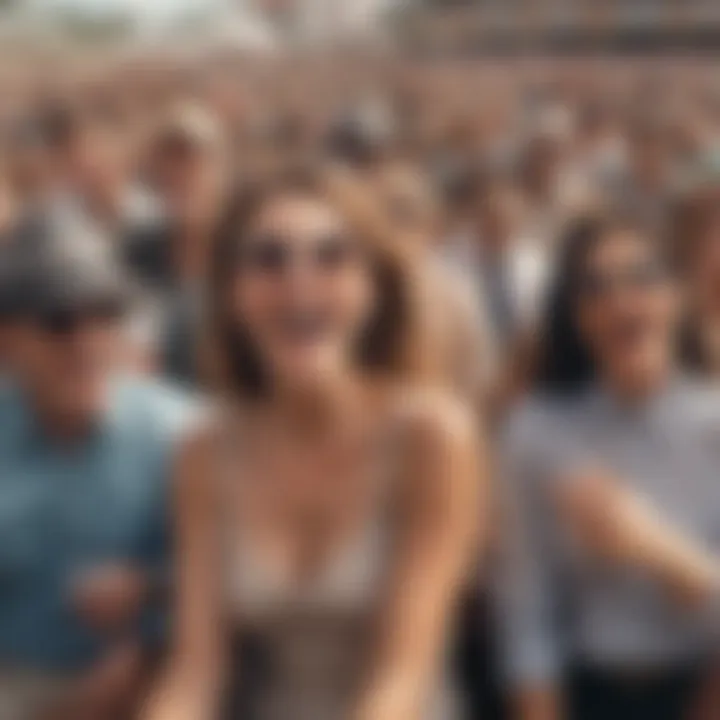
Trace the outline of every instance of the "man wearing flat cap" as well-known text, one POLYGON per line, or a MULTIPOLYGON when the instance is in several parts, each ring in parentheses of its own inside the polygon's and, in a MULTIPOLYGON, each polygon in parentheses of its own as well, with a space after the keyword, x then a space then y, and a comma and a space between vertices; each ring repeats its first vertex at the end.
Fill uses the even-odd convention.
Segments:
POLYGON ((4 248, 0 278, 0 311, 4 337, 4 379, 0 389, 0 718, 38 719, 108 720, 129 698, 145 653, 158 638, 159 618, 153 611, 162 577, 167 577, 165 531, 165 487, 174 446, 192 414, 187 400, 156 382, 122 376, 118 361, 130 289, 108 243, 78 221, 63 217, 34 217, 20 224, 4 248))

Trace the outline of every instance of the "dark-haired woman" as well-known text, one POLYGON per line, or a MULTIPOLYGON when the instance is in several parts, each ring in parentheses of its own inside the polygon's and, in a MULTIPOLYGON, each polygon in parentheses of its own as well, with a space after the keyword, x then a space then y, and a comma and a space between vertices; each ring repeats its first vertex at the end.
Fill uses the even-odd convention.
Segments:
POLYGON ((713 380, 720 380, 720 183, 713 186, 698 188, 683 198, 678 206, 675 219, 675 234, 674 243, 688 296, 687 318, 683 334, 683 348, 687 359, 694 372, 713 380))
POLYGON ((328 178, 287 176, 250 190, 233 205, 218 236, 210 302, 215 349, 214 363, 226 402, 211 425, 188 446, 178 466, 177 491, 178 576, 175 647, 168 672, 149 711, 151 720, 207 720, 218 716, 223 686, 234 696, 222 716, 247 720, 406 720, 453 718, 452 699, 443 679, 443 647, 453 604, 475 549, 480 469, 476 433, 466 414, 445 396, 414 390, 415 362, 422 354, 407 268, 349 207, 328 178), (242 638, 251 659, 233 672, 228 638, 242 638))
POLYGON ((716 594, 720 572, 711 552, 720 539, 720 487, 716 481, 720 452, 720 403, 717 395, 689 383, 680 375, 675 358, 675 339, 680 311, 677 286, 656 242, 631 226, 590 220, 575 228, 568 239, 551 301, 537 396, 513 418, 507 439, 505 476, 510 531, 506 542, 499 597, 509 682, 513 683, 519 718, 678 720, 688 712, 703 667, 713 646, 706 611, 716 594))

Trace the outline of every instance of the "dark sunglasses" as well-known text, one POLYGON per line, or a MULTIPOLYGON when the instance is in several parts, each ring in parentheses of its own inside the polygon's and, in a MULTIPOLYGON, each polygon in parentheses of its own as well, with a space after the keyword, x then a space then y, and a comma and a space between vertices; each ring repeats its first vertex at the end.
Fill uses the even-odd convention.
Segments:
POLYGON ((36 314, 33 318, 34 324, 46 334, 59 339, 71 336, 87 325, 110 325, 119 322, 123 314, 122 308, 118 305, 113 303, 107 303, 91 307, 68 309, 70 308, 57 308, 36 314))
POLYGON ((342 269, 356 260, 360 256, 358 244, 348 236, 338 233, 315 238, 310 247, 298 249, 292 241, 276 235, 267 235, 251 239, 239 250, 238 261, 246 269, 272 275, 282 275, 297 262, 308 262, 317 269, 330 272, 342 269))
POLYGON ((615 272, 598 272, 588 271, 581 277, 577 287, 579 295, 593 299, 603 298, 620 289, 651 289, 665 282, 668 278, 668 271, 660 262, 650 261, 631 266, 615 272))

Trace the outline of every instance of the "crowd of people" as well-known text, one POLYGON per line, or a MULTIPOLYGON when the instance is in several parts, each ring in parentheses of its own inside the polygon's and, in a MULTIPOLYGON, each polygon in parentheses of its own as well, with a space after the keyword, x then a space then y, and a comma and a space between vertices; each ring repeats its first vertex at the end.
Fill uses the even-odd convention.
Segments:
POLYGON ((349 53, 256 59, 225 52, 187 60, 147 57, 81 67, 29 67, 3 73, 0 145, 0 720, 717 720, 720 716, 720 393, 720 86, 715 61, 590 59, 423 60, 349 53))

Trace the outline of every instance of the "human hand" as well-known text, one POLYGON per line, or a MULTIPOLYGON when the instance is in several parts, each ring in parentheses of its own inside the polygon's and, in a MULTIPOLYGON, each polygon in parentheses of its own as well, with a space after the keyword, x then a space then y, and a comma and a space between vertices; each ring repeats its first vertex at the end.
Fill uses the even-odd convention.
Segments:
POLYGON ((127 566, 117 565, 99 567, 83 573, 74 584, 72 592, 74 605, 81 617, 93 628, 102 631, 115 631, 127 625, 137 617, 148 592, 148 583, 144 573, 127 566))

